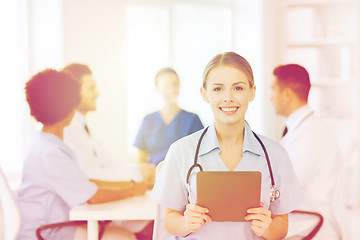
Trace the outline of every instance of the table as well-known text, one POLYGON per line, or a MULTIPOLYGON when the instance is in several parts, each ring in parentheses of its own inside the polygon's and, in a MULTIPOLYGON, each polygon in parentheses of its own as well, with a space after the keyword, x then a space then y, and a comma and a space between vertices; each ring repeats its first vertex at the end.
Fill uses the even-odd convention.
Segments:
POLYGON ((79 220, 88 222, 88 240, 93 240, 98 239, 98 231, 99 233, 98 224, 98 220, 155 220, 155 213, 156 205, 150 198, 150 190, 145 195, 133 197, 126 198, 121 200, 114 201, 106 203, 94 204, 89 204, 85 203, 74 207, 70 210, 69 215, 70 220, 79 220))

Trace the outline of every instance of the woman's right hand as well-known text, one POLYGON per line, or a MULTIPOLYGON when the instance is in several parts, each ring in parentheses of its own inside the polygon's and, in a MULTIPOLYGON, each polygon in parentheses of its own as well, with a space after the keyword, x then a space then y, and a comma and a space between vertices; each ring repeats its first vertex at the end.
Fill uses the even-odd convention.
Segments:
POLYGON ((184 213, 185 223, 190 232, 195 232, 200 229, 201 226, 207 222, 211 222, 212 221, 209 215, 206 214, 210 211, 206 208, 204 208, 197 205, 191 204, 186 204, 186 209, 184 213))

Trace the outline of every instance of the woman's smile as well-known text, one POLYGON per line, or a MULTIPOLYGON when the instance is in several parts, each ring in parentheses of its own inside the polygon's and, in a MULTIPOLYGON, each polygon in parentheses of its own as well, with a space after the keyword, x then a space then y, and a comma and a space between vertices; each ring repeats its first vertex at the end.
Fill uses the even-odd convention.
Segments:
POLYGON ((240 108, 238 107, 231 106, 228 106, 224 107, 219 107, 219 108, 223 113, 227 115, 231 115, 235 113, 240 108))

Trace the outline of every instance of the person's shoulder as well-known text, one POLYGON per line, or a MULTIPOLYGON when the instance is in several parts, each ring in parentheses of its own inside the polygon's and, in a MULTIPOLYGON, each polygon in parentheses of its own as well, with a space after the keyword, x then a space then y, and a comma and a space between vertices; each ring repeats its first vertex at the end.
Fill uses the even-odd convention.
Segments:
POLYGON ((192 119, 196 119, 200 117, 195 113, 187 111, 183 109, 181 111, 182 116, 186 118, 192 119))
POLYGON ((145 121, 157 118, 159 115, 160 114, 159 111, 153 111, 155 112, 151 112, 145 115, 143 119, 145 121))
POLYGON ((173 149, 190 150, 195 149, 198 141, 203 131, 203 129, 200 130, 195 132, 184 137, 179 139, 173 143, 173 144, 169 147, 173 149))
POLYGON ((188 169, 188 165, 193 161, 194 155, 196 151, 197 144, 202 132, 202 130, 201 130, 194 133, 179 139, 172 144, 171 145, 165 159, 167 161, 177 165, 180 169, 188 169))
POLYGON ((61 151, 60 145, 59 145, 57 140, 55 139, 56 137, 48 133, 38 132, 33 135, 33 136, 31 140, 30 146, 29 146, 26 157, 27 161, 42 160, 40 159, 44 160, 48 158, 48 157, 61 151))
POLYGON ((297 131, 297 135, 301 136, 301 138, 305 141, 315 142, 320 141, 324 141, 326 142, 333 141, 337 138, 336 131, 336 126, 334 126, 330 123, 326 121, 325 120, 324 118, 316 114, 313 114, 313 115, 309 117, 308 121, 306 121, 298 127, 297 131))
POLYGON ((148 113, 144 116, 144 120, 146 118, 152 118, 158 115, 159 113, 159 111, 155 111, 153 112, 148 113))
POLYGON ((33 136, 32 141, 32 147, 35 149, 39 148, 40 149, 44 152, 51 150, 55 149, 53 148, 58 148, 58 142, 57 140, 61 141, 60 139, 56 139, 58 138, 54 135, 49 133, 40 132, 36 132, 33 136))
POLYGON ((144 116, 142 122, 143 120, 143 124, 150 125, 154 124, 159 121, 160 118, 161 120, 160 112, 158 111, 153 112, 149 113, 144 116))
POLYGON ((269 154, 269 155, 280 156, 288 156, 288 154, 285 148, 279 143, 274 140, 259 134, 256 135, 260 138, 269 154))
POLYGON ((268 146, 272 148, 278 148, 283 149, 283 146, 282 148, 281 144, 274 140, 268 137, 256 133, 256 134, 263 142, 265 146, 268 146))

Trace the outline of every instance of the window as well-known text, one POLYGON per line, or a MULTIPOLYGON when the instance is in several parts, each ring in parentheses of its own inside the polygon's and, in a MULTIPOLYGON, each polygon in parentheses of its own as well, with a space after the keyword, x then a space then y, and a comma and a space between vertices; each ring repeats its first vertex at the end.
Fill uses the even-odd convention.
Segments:
MULTIPOLYGON (((128 92, 127 101, 128 143, 131 147, 143 117, 148 113, 158 110, 161 106, 161 100, 156 93, 154 83, 154 76, 157 70, 163 67, 171 66, 178 72, 180 79, 180 88, 179 105, 185 109, 199 114, 204 124, 210 124, 212 120, 211 110, 201 98, 199 90, 202 82, 202 74, 206 64, 217 53, 228 51, 244 52, 244 56, 249 59, 257 59, 256 63, 250 63, 254 66, 261 62, 259 46, 261 42, 253 41, 260 38, 261 29, 259 25, 260 20, 254 21, 245 18, 251 16, 254 20, 260 16, 253 12, 260 12, 260 1, 214 1, 174 1, 163 5, 157 1, 149 1, 145 4, 129 4, 126 9, 127 88, 128 92), (249 30, 245 35, 240 31, 249 30), (248 24, 247 20, 253 23, 248 24), (252 30, 257 27, 257 31, 252 30), (242 13, 243 17, 239 17, 242 13)), ((256 69, 262 68, 258 65, 256 69)))
POLYGON ((18 0, 14 1, 0 2, 0 27, 6 34, 6 38, 1 38, 0 43, 0 52, 1 80, 2 86, 0 96, 2 115, 0 122, 0 143, 2 147, 2 156, 0 160, 1 167, 7 175, 14 189, 19 182, 19 174, 21 171, 23 158, 27 147, 29 138, 38 126, 30 116, 26 102, 24 89, 26 81, 35 73, 48 67, 54 68, 58 68, 62 67, 62 55, 63 51, 62 44, 62 0, 51 1, 41 0, 28 1, 24 0, 18 0), (11 182, 16 179, 16 183, 11 182))

